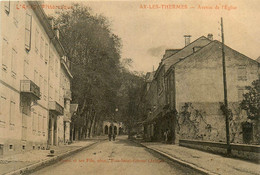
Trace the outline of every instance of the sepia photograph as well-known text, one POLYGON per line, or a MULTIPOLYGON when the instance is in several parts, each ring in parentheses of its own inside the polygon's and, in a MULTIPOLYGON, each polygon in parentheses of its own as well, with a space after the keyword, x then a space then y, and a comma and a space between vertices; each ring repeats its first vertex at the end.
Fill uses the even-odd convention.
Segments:
POLYGON ((28 1, 0 0, 1 7, 0 34, 0 175, 115 175, 260 175, 260 0, 65 0, 46 0, 28 1))

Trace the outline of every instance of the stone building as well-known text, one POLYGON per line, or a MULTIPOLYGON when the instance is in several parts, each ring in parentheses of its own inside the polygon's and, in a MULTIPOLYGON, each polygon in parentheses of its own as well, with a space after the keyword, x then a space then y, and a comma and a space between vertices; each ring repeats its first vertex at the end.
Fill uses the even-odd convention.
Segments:
POLYGON ((120 135, 124 133, 125 132, 123 123, 121 122, 115 122, 107 121, 103 121, 103 125, 102 130, 103 128, 103 133, 104 135, 108 135, 110 133, 115 133, 116 135, 120 135))
POLYGON ((164 55, 155 73, 153 78, 152 85, 153 83, 155 88, 151 89, 156 95, 153 96, 153 101, 157 103, 152 105, 152 111, 149 112, 149 116, 145 122, 149 132, 153 134, 148 137, 150 137, 154 140, 161 140, 161 142, 164 138, 164 133, 167 129, 172 131, 171 132, 173 133, 172 128, 173 122, 169 116, 170 112, 169 107, 170 106, 166 104, 165 78, 165 74, 166 72, 170 67, 172 65, 181 59, 189 55, 193 52, 193 48, 196 47, 202 47, 210 43, 212 41, 211 40, 203 36, 194 41, 195 42, 190 43, 190 37, 186 38, 185 39, 185 47, 182 49, 170 49, 166 50, 164 55))
POLYGON ((57 145, 64 142, 64 118, 69 118, 69 116, 63 117, 69 109, 69 101, 71 98, 66 93, 70 91, 70 82, 72 78, 69 67, 69 62, 67 58, 63 47, 59 40, 59 34, 58 29, 54 29, 43 10, 40 3, 35 1, 6 1, 1 3, 1 53, 0 64, 1 68, 0 75, 0 155, 5 155, 32 149, 45 149, 48 145, 57 145), (64 75, 66 78, 66 87, 62 87, 64 75), (23 7, 38 7, 36 8, 20 8, 23 7))
MULTIPOLYGON (((154 77, 154 81, 157 81, 157 109, 159 110, 153 113, 154 118, 152 118, 154 128, 154 132, 157 132, 157 139, 163 138, 163 133, 166 129, 170 130, 171 141, 176 143, 180 139, 205 140, 206 141, 225 142, 225 118, 221 109, 222 103, 224 101, 223 88, 222 55, 222 44, 218 41, 213 41, 210 34, 208 38, 202 37, 189 44, 179 51, 168 57, 170 65, 163 64, 164 58, 154 77)), ((229 107, 232 112, 232 118, 230 122, 231 143, 254 143, 254 136, 257 132, 248 120, 245 112, 240 109, 239 104, 243 98, 243 93, 245 93, 245 86, 251 85, 251 83, 259 77, 259 63, 236 51, 225 45, 227 77, 227 86, 229 107), (247 128, 250 124, 251 128, 247 128)))

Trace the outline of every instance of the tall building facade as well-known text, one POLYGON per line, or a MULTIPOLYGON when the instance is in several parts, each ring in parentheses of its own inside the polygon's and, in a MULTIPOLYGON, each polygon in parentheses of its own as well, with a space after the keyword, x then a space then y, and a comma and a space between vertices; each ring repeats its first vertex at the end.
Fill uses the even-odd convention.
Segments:
MULTIPOLYGON (((147 105, 150 111, 145 122, 146 138, 153 140, 165 140, 165 132, 168 131, 169 135, 169 142, 177 144, 179 140, 184 139, 218 142, 225 142, 226 137, 225 122, 223 107, 224 98, 223 85, 222 54, 222 45, 219 41, 213 40, 212 35, 209 34, 207 38, 203 36, 188 44, 182 49, 167 50, 160 64, 153 77, 152 81, 156 86, 147 90, 146 97, 152 104, 147 105), (156 94, 151 97, 150 93, 156 94)), ((260 64, 254 60, 225 45, 224 49, 226 57, 226 68, 228 100, 230 113, 230 139, 231 143, 247 143, 258 144, 259 122, 250 120, 245 111, 241 109, 240 104, 243 99, 243 94, 247 93, 246 86, 250 86, 252 82, 258 79, 260 74, 260 64)))
POLYGON ((25 150, 36 149, 45 149, 48 145, 57 145, 64 142, 64 121, 65 117, 64 109, 69 110, 69 102, 67 101, 72 99, 66 97, 66 90, 70 92, 70 82, 72 78, 69 67, 69 62, 63 47, 59 40, 58 30, 51 24, 41 6, 40 2, 28 1, 19 2, 15 1, 6 1, 1 3, 1 53, 0 64, 1 68, 0 75, 0 155, 11 154, 25 150), (66 77, 67 85, 63 88, 63 77, 66 77), (59 138, 62 134, 63 138, 59 138))

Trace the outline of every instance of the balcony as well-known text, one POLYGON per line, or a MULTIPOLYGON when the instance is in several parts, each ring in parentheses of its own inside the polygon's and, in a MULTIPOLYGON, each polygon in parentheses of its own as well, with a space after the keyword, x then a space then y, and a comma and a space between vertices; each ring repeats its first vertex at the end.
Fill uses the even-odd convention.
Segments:
POLYGON ((29 80, 21 80, 20 82, 20 86, 21 94, 27 95, 38 100, 40 99, 40 87, 37 86, 33 81, 29 80))
POLYGON ((58 115, 63 115, 64 113, 64 108, 59 104, 55 101, 50 101, 49 104, 49 110, 55 114, 58 115))
POLYGON ((72 92, 68 89, 66 90, 64 90, 64 99, 67 99, 72 100, 71 93, 72 92))

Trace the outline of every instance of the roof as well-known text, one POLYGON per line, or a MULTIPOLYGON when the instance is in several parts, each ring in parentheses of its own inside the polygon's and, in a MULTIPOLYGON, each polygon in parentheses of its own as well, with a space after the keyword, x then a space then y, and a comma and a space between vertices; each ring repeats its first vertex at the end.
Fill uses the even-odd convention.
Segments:
POLYGON ((256 61, 260 63, 260 55, 256 60, 256 61))
POLYGON ((164 60, 166 66, 165 67, 166 71, 167 71, 169 67, 173 64, 174 64, 180 60, 180 59, 184 58, 193 53, 193 48, 196 47, 203 47, 210 43, 211 42, 213 42, 204 36, 202 36, 200 37, 188 45, 186 46, 182 49, 174 54, 169 56, 170 57, 165 58, 165 62, 164 60))
POLYGON ((182 58, 184 58, 193 53, 193 48, 196 47, 203 47, 210 43, 212 41, 210 40, 204 36, 199 37, 199 38, 192 42, 188 45, 176 52, 162 59, 164 60, 160 63, 160 64, 154 76, 156 77, 162 66, 165 65, 165 67, 166 73, 170 66, 172 65, 179 61, 182 58))
MULTIPOLYGON (((207 57, 212 56, 213 56, 214 53, 218 53, 217 52, 222 54, 222 51, 220 46, 222 46, 222 43, 220 41, 214 40, 196 52, 194 52, 182 59, 177 61, 177 62, 173 64, 169 70, 168 70, 166 74, 168 74, 172 68, 176 67, 175 66, 180 64, 188 59, 194 58, 192 59, 198 58, 198 59, 207 57)), ((233 59, 234 58, 238 58, 237 56, 243 57, 245 59, 252 62, 260 64, 257 61, 250 58, 231 48, 225 45, 225 49, 228 49, 234 53, 233 59)), ((227 57, 227 52, 226 55, 227 57)))
MULTIPOLYGON (((32 9, 36 15, 38 19, 41 23, 41 24, 54 46, 60 57, 62 57, 67 54, 63 46, 53 29, 50 24, 47 16, 41 5, 41 2, 39 1, 26 1, 33 7, 38 7, 36 8, 32 8, 32 9)), ((65 69, 65 70, 71 78, 73 78, 69 69, 64 65, 65 69)), ((63 59, 61 58, 60 58, 61 60, 63 59)))

